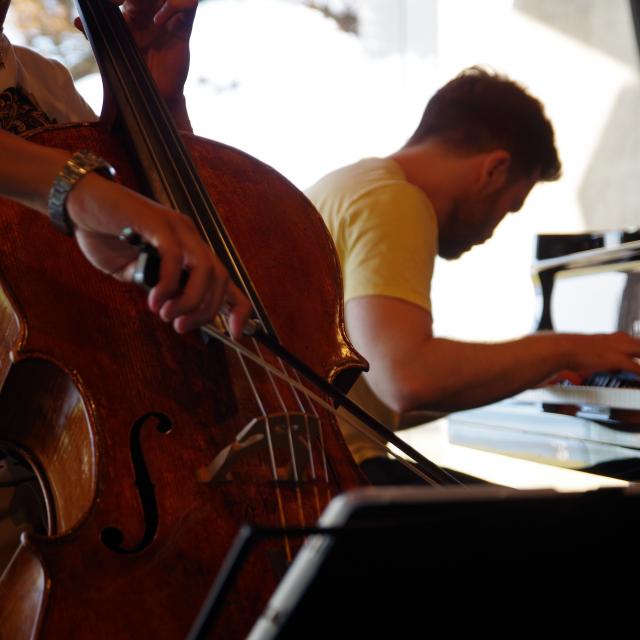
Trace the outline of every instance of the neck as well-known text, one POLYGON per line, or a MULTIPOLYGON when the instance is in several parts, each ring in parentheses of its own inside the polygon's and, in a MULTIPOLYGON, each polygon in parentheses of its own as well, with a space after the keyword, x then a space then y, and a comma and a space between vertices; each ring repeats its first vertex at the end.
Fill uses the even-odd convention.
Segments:
POLYGON ((422 190, 429 199, 434 208, 439 227, 443 224, 450 212, 454 207, 459 195, 467 189, 469 178, 468 163, 470 158, 454 153, 442 144, 434 141, 427 141, 420 144, 404 147, 390 156, 402 169, 408 181, 422 190))

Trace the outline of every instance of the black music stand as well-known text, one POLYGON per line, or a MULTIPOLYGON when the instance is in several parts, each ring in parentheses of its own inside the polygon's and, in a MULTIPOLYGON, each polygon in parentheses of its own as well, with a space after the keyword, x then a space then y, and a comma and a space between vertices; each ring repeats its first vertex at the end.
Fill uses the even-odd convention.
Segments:
POLYGON ((553 491, 517 491, 494 488, 431 489, 413 488, 369 488, 336 498, 320 520, 329 532, 309 539, 271 599, 269 605, 249 636, 250 640, 338 638, 453 638, 468 634, 472 637, 619 637, 638 627, 635 585, 630 589, 625 585, 638 574, 638 538, 640 515, 640 496, 636 489, 602 489, 585 493, 557 493, 553 491))

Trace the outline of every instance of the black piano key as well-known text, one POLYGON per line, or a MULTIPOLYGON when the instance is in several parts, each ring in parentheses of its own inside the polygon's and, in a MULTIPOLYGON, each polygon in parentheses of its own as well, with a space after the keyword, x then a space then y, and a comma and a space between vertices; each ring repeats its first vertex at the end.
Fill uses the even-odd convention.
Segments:
POLYGON ((622 372, 613 373, 598 372, 586 378, 582 384, 584 386, 615 388, 619 388, 640 389, 640 376, 630 372, 622 372))

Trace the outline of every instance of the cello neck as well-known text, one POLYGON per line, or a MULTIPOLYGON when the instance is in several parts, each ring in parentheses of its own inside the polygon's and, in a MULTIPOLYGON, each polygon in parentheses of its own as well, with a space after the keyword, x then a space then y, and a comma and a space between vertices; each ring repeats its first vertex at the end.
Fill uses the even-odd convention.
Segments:
POLYGON ((243 290, 251 302, 257 318, 270 336, 277 339, 275 331, 268 319, 265 309, 217 211, 202 183, 165 104, 131 35, 120 10, 108 0, 76 0, 78 11, 100 69, 104 85, 110 89, 121 120, 152 195, 158 201, 190 217, 227 269, 237 286, 243 290))

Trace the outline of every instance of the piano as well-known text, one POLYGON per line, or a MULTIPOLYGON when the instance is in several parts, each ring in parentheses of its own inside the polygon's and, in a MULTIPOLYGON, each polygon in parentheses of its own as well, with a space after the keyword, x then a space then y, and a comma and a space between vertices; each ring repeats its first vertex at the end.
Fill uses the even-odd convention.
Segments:
MULTIPOLYGON (((564 384, 529 390, 504 401, 477 409, 455 413, 449 416, 449 439, 451 443, 631 481, 640 479, 640 377, 627 372, 594 374, 581 385, 564 384)), ((537 236, 532 273, 538 309, 533 329, 580 333, 624 331, 640 337, 640 231, 542 235, 537 236)))

